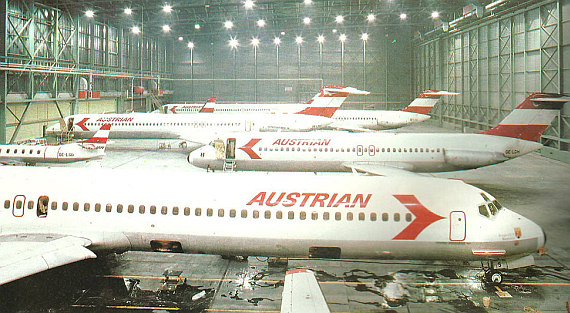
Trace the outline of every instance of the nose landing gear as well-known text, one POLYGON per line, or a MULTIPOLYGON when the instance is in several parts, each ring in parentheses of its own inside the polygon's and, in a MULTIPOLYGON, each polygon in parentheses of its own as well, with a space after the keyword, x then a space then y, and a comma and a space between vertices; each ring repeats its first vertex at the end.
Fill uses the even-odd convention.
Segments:
POLYGON ((503 279, 502 273, 501 272, 491 268, 485 271, 484 279, 484 283, 493 286, 497 286, 501 284, 503 279))

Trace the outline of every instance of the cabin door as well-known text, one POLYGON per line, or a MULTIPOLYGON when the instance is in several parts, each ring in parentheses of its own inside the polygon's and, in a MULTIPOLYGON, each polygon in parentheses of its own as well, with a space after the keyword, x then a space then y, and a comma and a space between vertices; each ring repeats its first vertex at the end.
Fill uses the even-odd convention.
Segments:
POLYGON ((466 236, 466 219, 464 211, 452 211, 450 214, 450 241, 461 241, 465 240, 466 236))
POLYGON ((226 152, 226 159, 235 159, 235 158, 236 138, 229 138, 227 139, 226 152))
POLYGON ((24 215, 26 198, 24 195, 18 195, 14 197, 14 200, 12 206, 12 212, 14 217, 21 217, 24 215))

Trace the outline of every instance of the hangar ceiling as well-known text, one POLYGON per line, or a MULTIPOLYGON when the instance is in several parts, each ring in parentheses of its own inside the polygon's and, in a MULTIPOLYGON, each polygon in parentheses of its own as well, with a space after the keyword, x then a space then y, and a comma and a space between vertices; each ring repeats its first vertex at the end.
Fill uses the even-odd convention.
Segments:
MULTIPOLYGON (((308 4, 301 0, 285 0, 253 1, 253 8, 246 8, 245 1, 236 0, 178 1, 149 0, 132 2, 110 0, 98 1, 74 0, 50 0, 43 3, 80 15, 89 10, 93 10, 97 19, 118 26, 131 27, 136 26, 143 28, 147 35, 161 35, 163 25, 169 25, 173 36, 193 37, 212 36, 227 31, 222 23, 229 20, 235 24, 231 31, 255 33, 261 29, 256 22, 261 19, 265 21, 264 31, 280 33, 281 31, 302 30, 308 27, 314 30, 342 27, 342 29, 361 28, 370 25, 398 25, 405 23, 417 26, 419 30, 429 30, 434 27, 434 21, 431 17, 432 11, 438 11, 442 21, 449 21, 462 14, 463 7, 470 5, 484 6, 497 1, 472 1, 468 0, 456 1, 434 0, 377 0, 373 1, 353 0, 344 1, 324 0, 313 0, 308 4), (162 10, 163 5, 169 5, 173 8, 169 14, 162 10), (336 23, 335 18, 341 14, 344 18, 342 25, 336 23), (308 26, 302 22, 307 16, 312 20, 308 26), (132 9, 132 14, 127 15, 123 12, 126 7, 132 9), (366 17, 372 13, 375 21, 371 22, 366 17), (407 15, 405 20, 400 19, 401 12, 407 15)), ((520 1, 509 1, 510 6, 520 1)))

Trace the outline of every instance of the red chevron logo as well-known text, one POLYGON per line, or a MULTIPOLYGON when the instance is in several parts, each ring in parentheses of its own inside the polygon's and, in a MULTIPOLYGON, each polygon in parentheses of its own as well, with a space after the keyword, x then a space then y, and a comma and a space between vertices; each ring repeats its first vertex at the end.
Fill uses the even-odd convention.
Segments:
POLYGON ((416 218, 403 230, 392 239, 395 240, 412 240, 416 239, 419 234, 426 228, 433 223, 441 219, 445 218, 434 213, 428 209, 422 204, 419 201, 414 195, 394 195, 394 197, 406 207, 416 218))
POLYGON ((89 120, 89 118, 86 118, 82 119, 79 123, 78 121, 75 125, 79 126, 83 131, 89 131, 89 129, 84 125, 87 120, 89 120))
POLYGON ((169 109, 173 114, 177 114, 176 111, 176 107, 178 106, 173 106, 169 109))
POLYGON ((253 146, 257 144, 262 139, 258 139, 254 138, 255 139, 251 139, 247 144, 242 147, 238 148, 240 149, 247 153, 250 158, 253 159, 261 159, 261 157, 252 150, 253 146))

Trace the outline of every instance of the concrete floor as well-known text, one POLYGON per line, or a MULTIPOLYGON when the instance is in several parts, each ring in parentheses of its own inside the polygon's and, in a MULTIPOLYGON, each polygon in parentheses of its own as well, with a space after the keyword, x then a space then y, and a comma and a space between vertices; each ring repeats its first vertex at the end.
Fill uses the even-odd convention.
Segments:
MULTIPOLYGON (((503 205, 532 219, 544 228, 548 237, 546 255, 535 255, 537 266, 507 273, 504 278, 505 283, 498 289, 483 286, 480 281, 481 271, 476 265, 457 262, 394 261, 345 261, 290 259, 287 266, 269 266, 266 257, 250 257, 245 261, 223 259, 219 256, 130 252, 117 256, 77 263, 0 287, 0 305, 3 301, 22 312, 68 312, 101 310, 105 307, 113 311, 156 306, 156 301, 132 301, 126 296, 120 297, 112 290, 116 284, 121 284, 125 277, 139 279, 141 290, 154 291, 160 288, 161 276, 165 269, 179 269, 191 287, 189 297, 205 290, 205 296, 196 302, 162 304, 188 312, 279 312, 283 279, 287 268, 306 267, 315 271, 331 312, 568 312, 567 306, 570 299, 570 165, 543 157, 535 152, 505 163, 468 171, 432 174, 433 176, 460 178, 495 195, 503 205), (484 296, 490 298, 490 307, 484 308, 482 304, 484 296), (511 298, 499 297, 501 291, 507 292, 511 298)), ((203 171, 188 164, 184 153, 173 151, 109 151, 101 162, 77 163, 72 167, 99 166, 114 168, 170 168, 188 172, 203 171)), ((450 131, 425 124, 404 128, 398 131, 447 132, 450 131)), ((149 311, 160 312, 165 310, 154 309, 149 311)))

